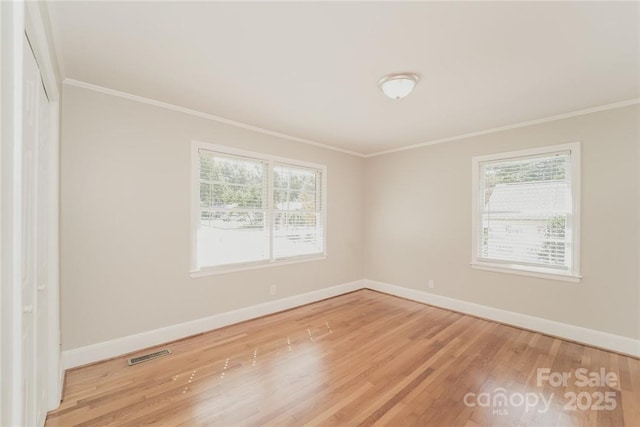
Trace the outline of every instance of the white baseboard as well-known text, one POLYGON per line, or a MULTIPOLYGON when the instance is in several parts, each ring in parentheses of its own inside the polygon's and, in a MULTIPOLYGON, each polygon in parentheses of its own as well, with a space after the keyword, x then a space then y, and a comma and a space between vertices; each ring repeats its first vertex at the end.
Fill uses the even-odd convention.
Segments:
POLYGON ((276 300, 208 317, 140 333, 63 352, 62 356, 65 370, 118 356, 233 324, 278 312, 339 295, 365 288, 439 307, 511 325, 637 357, 640 357, 640 340, 514 312, 385 283, 364 279, 307 293, 276 300))
POLYGON ((582 343, 593 346, 618 352, 640 358, 640 340, 550 320, 451 298, 404 287, 365 279, 364 287, 373 290, 447 309, 503 323, 582 343))
POLYGON ((96 362, 172 341, 233 324, 282 311, 350 292, 364 288, 363 281, 359 280, 307 293, 284 298, 240 309, 215 315, 154 330, 148 331, 74 349, 63 352, 64 369, 68 369, 96 362))

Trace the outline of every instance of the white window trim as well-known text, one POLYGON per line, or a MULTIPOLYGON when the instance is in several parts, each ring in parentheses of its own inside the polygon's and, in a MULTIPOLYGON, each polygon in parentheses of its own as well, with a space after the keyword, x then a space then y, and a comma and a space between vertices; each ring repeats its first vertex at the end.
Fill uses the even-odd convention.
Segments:
POLYGON ((564 144, 472 157, 472 225, 471 268, 547 279, 574 282, 580 282, 581 278, 580 271, 580 223, 581 219, 580 208, 581 204, 580 200, 581 190, 580 178, 581 157, 580 142, 573 142, 564 144), (480 189, 480 163, 484 162, 556 153, 562 151, 570 151, 571 171, 572 213, 571 220, 571 245, 572 267, 565 273, 555 269, 518 264, 482 261, 478 258, 479 240, 479 214, 481 201, 479 197, 480 189))
MULTIPOLYGON (((193 140, 191 146, 191 260, 190 277, 194 278, 236 272, 252 270, 261 268, 322 260, 326 259, 327 255, 327 166, 319 164, 249 151, 226 146, 193 140), (268 162, 269 179, 268 196, 272 204, 273 192, 273 167, 275 163, 318 170, 322 172, 321 192, 323 235, 323 252, 321 253, 282 258, 273 258, 273 247, 270 252, 271 256, 269 260, 197 268, 197 243, 198 217, 200 210, 200 195, 199 191, 200 175, 200 164, 199 153, 200 149, 211 151, 226 155, 237 156, 268 162)), ((269 245, 273 244, 271 237, 269 245)))

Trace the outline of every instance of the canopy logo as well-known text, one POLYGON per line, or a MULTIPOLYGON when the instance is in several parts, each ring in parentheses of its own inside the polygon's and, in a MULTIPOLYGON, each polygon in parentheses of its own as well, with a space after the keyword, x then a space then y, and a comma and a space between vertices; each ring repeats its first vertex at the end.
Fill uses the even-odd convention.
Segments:
POLYGON ((525 412, 536 410, 540 413, 544 413, 548 411, 553 397, 553 392, 548 399, 541 393, 529 392, 524 393, 514 392, 508 394, 506 389, 502 388, 495 388, 492 392, 470 393, 465 394, 464 399, 465 405, 469 407, 491 407, 494 415, 508 415, 509 408, 524 407, 525 412))

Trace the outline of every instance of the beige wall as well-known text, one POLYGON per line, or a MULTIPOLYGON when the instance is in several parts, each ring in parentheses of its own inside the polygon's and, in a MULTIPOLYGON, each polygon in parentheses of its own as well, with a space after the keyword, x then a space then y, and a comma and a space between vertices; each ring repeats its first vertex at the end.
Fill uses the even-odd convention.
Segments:
POLYGON ((268 287, 276 283, 279 298, 308 292, 362 278, 363 159, 333 151, 269 136, 133 101, 65 85, 62 106, 61 164, 61 281, 63 350, 67 350, 273 300, 268 287), (323 164, 328 166, 328 256, 326 260, 192 279, 188 276, 190 265, 190 152, 192 139, 323 164))
POLYGON ((63 86, 61 158, 61 273, 63 350, 67 350, 348 282, 366 278, 620 335, 640 338, 640 224, 640 106, 628 107, 366 159, 248 131, 188 115, 71 86, 63 86), (328 256, 327 260, 191 279, 188 274, 190 263, 190 143, 193 139, 328 165, 328 256), (480 155, 576 141, 582 141, 582 283, 569 283, 471 269, 471 156, 480 155), (269 285, 278 284, 278 297, 269 296, 269 285), (428 279, 435 279, 435 289, 427 289, 428 279))
POLYGON ((421 290, 463 300, 629 337, 640 338, 639 253, 639 184, 640 107, 632 106, 402 152, 367 159, 365 166, 365 278, 421 290), (582 283, 571 283, 511 275, 471 269, 471 160, 473 156, 575 141, 582 141, 582 283), (430 278, 436 281, 432 291, 426 286, 430 278))

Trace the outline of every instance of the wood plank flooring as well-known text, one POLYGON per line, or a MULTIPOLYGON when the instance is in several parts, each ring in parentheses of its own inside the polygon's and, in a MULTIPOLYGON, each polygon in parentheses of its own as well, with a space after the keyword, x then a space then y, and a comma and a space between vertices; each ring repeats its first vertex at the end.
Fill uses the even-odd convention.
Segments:
POLYGON ((67 372, 62 406, 48 415, 46 426, 242 426, 389 425, 470 426, 640 426, 640 360, 367 290, 363 290, 192 337, 152 349, 171 348, 174 354, 130 367, 122 357, 67 372), (581 379, 580 367, 588 373, 603 370, 618 379, 604 386, 575 384, 581 379), (539 379, 538 369, 547 368, 553 379, 564 372, 571 375, 565 385, 539 379))

